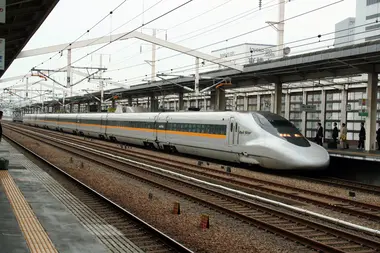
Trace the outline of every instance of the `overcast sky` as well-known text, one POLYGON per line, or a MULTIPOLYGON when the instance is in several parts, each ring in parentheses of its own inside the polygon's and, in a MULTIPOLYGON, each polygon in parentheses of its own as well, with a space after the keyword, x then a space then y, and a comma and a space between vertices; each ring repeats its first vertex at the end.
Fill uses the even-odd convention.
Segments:
MULTIPOLYGON (((227 41, 226 39, 266 26, 266 21, 276 21, 278 17, 278 0, 263 0, 262 10, 258 10, 259 0, 195 0, 190 3, 148 25, 147 28, 167 29, 167 39, 172 42, 177 42, 181 45, 191 48, 203 48, 198 51, 209 53, 214 50, 242 43, 254 43, 277 44, 277 32, 270 27, 227 41), (215 42, 221 42, 208 47, 203 47, 215 42)), ((286 3, 285 19, 301 14, 332 3, 340 2, 329 7, 290 20, 285 23, 285 43, 289 43, 293 53, 305 51, 325 49, 333 44, 333 35, 324 37, 331 40, 324 43, 318 43, 317 35, 334 32, 336 23, 348 17, 355 17, 355 0, 292 0, 286 3), (316 38, 306 42, 311 44, 306 47, 296 47, 302 43, 291 43, 291 42, 312 37, 316 38)), ((84 33, 123 1, 119 0, 60 0, 57 5, 24 49, 25 50, 72 42, 84 33)), ((125 79, 130 85, 141 83, 145 76, 150 79, 151 67, 143 62, 151 59, 151 46, 144 42, 133 39, 113 43, 77 62, 78 59, 104 45, 89 46, 81 49, 73 50, 72 60, 75 66, 86 67, 99 65, 100 54, 103 54, 103 65, 109 70, 103 75, 116 81, 125 79), (143 53, 139 53, 142 46, 143 53)), ((186 2, 186 0, 127 0, 124 4, 97 26, 80 39, 86 39, 113 34, 128 32, 133 30, 162 14, 186 2), (144 11, 144 15, 139 15, 144 11)), ((194 58, 187 56, 178 56, 163 60, 159 60, 178 53, 165 49, 158 49, 156 72, 171 71, 181 74, 185 72, 176 72, 186 69, 186 73, 193 72, 193 67, 180 68, 194 63, 194 58)), ((57 52, 50 54, 15 60, 11 66, 2 78, 6 78, 26 74, 33 67, 48 59, 57 52)), ((58 56, 37 67, 47 69, 56 69, 67 65, 66 51, 62 57, 58 56)), ((85 88, 97 89, 96 85, 85 82, 73 88, 77 90, 85 88)), ((60 82, 65 82, 65 74, 55 74, 51 76, 60 82)), ((165 31, 158 31, 157 37, 165 40, 165 31)), ((2 84, 3 88, 21 82, 15 81, 2 84)), ((143 29, 144 33, 151 34, 153 30, 143 29)), ((74 82, 81 78, 74 75, 74 82)), ((40 80, 35 77, 30 82, 40 80)), ((114 88, 114 86, 109 86, 105 88, 114 88)))

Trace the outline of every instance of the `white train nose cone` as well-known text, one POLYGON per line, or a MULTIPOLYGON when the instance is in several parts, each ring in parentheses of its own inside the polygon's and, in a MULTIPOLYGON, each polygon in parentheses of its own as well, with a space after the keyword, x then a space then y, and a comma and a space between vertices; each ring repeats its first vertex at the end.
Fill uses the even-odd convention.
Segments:
POLYGON ((302 150, 302 151, 298 152, 298 154, 300 161, 300 169, 310 170, 325 169, 329 166, 330 162, 330 158, 329 154, 326 149, 314 143, 311 143, 311 147, 302 150))

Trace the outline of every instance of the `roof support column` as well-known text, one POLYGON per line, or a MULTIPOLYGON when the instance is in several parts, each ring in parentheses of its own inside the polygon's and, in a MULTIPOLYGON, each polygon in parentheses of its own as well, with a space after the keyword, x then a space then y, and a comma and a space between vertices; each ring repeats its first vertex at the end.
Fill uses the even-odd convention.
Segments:
MULTIPOLYGON (((302 131, 301 133, 305 136, 306 136, 306 111, 303 111, 302 114, 302 121, 301 125, 302 131)), ((303 93, 303 98, 302 102, 303 104, 307 104, 307 91, 304 90, 303 93)))
POLYGON ((248 111, 248 96, 246 93, 243 98, 244 108, 243 110, 246 111, 248 111))
POLYGON ((226 102, 225 91, 221 89, 217 89, 212 91, 211 90, 210 98, 211 106, 210 104, 211 109, 213 109, 217 111, 224 111, 226 107, 226 102))
POLYGON ((195 60, 195 82, 194 91, 197 96, 199 93, 199 84, 200 80, 199 69, 199 59, 198 56, 195 60))
POLYGON ((368 83, 367 90, 368 106, 367 104, 368 112, 368 116, 366 119, 366 131, 365 150, 367 151, 372 150, 376 150, 376 134, 375 136, 376 130, 377 107, 377 102, 378 80, 378 74, 376 73, 368 73, 368 83))
POLYGON ((290 94, 288 93, 286 93, 285 98, 285 118, 289 120, 290 120, 290 94))
POLYGON ((131 108, 132 106, 132 96, 129 96, 128 99, 128 104, 131 108))
POLYGON ((158 111, 158 99, 156 99, 156 98, 153 93, 150 97, 150 110, 151 112, 155 112, 158 111))
POLYGON ((281 115, 282 103, 282 84, 281 82, 277 82, 276 84, 275 82, 275 88, 274 101, 273 112, 276 114, 281 115))
MULTIPOLYGON (((347 119, 347 102, 348 104, 347 99, 348 95, 347 91, 344 86, 342 91, 341 108, 341 122, 340 126, 342 123, 346 123, 347 119)), ((339 129, 341 126, 339 127, 338 125, 339 129)))
POLYGON ((178 110, 180 111, 184 109, 184 95, 182 91, 181 90, 178 94, 178 110))
POLYGON ((260 111, 261 109, 261 97, 258 93, 257 98, 257 111, 260 111))
POLYGON ((238 97, 236 93, 233 95, 233 102, 232 111, 236 111, 237 109, 237 103, 238 97))
POLYGON ((321 107, 320 122, 323 127, 323 131, 324 138, 326 138, 325 134, 326 130, 325 122, 326 114, 326 93, 324 89, 322 87, 321 94, 321 107))

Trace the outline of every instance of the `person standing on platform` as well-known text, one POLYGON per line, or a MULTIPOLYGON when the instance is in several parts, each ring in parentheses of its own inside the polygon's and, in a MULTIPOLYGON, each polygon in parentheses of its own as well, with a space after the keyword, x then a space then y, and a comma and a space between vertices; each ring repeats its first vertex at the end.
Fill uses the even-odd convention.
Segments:
POLYGON ((347 131, 346 124, 344 123, 342 123, 342 126, 340 132, 341 147, 342 149, 346 149, 348 148, 347 141, 347 131))
POLYGON ((364 149, 364 142, 366 138, 366 132, 364 126, 364 122, 361 123, 361 128, 359 134, 359 138, 358 149, 364 149))
POLYGON ((337 123, 335 121, 332 135, 333 141, 333 143, 337 144, 335 143, 337 143, 337 139, 339 135, 339 132, 337 127, 337 123))
POLYGON ((322 142, 323 136, 323 126, 322 128, 321 123, 318 123, 316 138, 317 145, 318 144, 322 146, 323 146, 322 142))
POLYGON ((378 146, 378 150, 380 150, 380 125, 378 129, 376 132, 376 138, 378 146))

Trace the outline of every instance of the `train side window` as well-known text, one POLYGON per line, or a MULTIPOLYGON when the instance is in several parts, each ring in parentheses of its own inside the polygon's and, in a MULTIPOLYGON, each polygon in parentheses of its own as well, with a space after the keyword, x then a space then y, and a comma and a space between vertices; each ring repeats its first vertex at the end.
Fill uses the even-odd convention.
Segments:
POLYGON ((214 134, 217 134, 218 132, 218 126, 216 125, 210 125, 210 132, 214 134))
POLYGON ((230 130, 232 133, 233 129, 233 123, 231 123, 230 126, 230 130))

